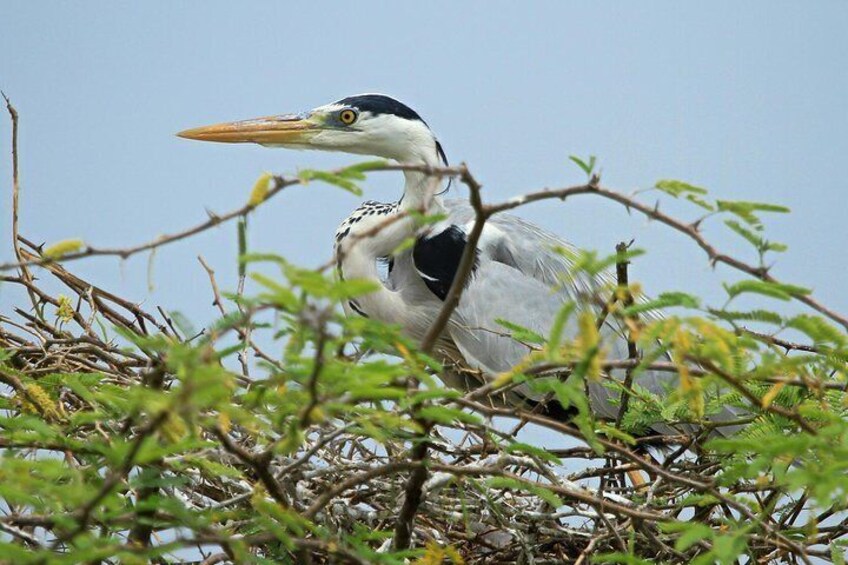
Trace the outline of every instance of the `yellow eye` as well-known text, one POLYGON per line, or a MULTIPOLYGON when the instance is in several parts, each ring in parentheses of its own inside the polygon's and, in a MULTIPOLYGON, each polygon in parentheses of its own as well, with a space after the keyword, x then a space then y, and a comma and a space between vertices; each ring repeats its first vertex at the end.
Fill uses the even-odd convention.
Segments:
POLYGON ((357 113, 353 110, 349 109, 346 109, 341 111, 339 115, 339 119, 343 124, 347 125, 351 125, 356 121, 357 117, 357 113))

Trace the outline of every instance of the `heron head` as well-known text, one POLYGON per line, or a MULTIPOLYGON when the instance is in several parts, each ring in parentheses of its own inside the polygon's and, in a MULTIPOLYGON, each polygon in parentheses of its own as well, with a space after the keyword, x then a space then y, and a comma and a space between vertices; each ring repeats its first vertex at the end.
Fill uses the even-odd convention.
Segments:
POLYGON ((182 131, 176 135, 189 139, 233 143, 255 143, 270 147, 335 151, 376 156, 407 163, 438 165, 447 163, 444 152, 430 128, 416 112, 396 99, 380 94, 362 94, 345 98, 300 114, 285 114, 206 126, 182 131))

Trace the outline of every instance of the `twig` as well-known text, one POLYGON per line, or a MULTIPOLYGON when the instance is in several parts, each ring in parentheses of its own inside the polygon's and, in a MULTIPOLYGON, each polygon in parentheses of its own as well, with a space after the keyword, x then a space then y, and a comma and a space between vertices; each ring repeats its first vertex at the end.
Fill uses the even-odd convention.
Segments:
MULTIPOLYGON (((617 283, 617 293, 623 293, 622 305, 626 308, 633 304, 633 298, 630 292, 627 266, 629 263, 626 259, 626 253, 629 245, 622 242, 615 246, 618 258, 616 263, 617 283)), ((634 367, 626 369, 624 382, 622 384, 622 391, 620 397, 620 402, 615 424, 616 428, 620 428, 622 420, 628 409, 632 386, 634 367)), ((628 360, 637 361, 639 357, 639 354, 632 336, 632 332, 629 326, 626 330, 627 334, 628 360)), ((635 318, 631 322, 636 323, 635 318)))
MULTIPOLYGON (((242 327, 238 326, 235 330, 240 339, 247 343, 257 356, 274 367, 274 368, 282 373, 286 372, 283 366, 275 359, 269 355, 257 345, 250 335, 242 327)), ((197 256, 198 261, 207 273, 213 293, 213 305, 217 307, 222 316, 226 316, 228 314, 223 302, 215 276, 215 272, 201 256, 197 256)), ((242 312, 243 317, 246 312, 242 312)))
POLYGON ((7 110, 10 116, 12 124, 12 171, 13 175, 12 198, 12 241, 16 260, 20 263, 19 270, 23 279, 27 283, 27 291, 35 313, 40 317, 39 302, 31 286, 33 282, 32 274, 22 258, 20 246, 18 239, 19 233, 20 187, 20 177, 18 159, 18 137, 19 115, 7 95, 0 90, 0 94, 4 98, 7 110))
MULTIPOLYGON (((766 282, 779 283, 764 267, 755 266, 718 251, 707 241, 696 227, 682 222, 634 199, 623 194, 591 183, 558 189, 547 189, 513 198, 503 203, 485 206, 489 215, 510 210, 528 203, 555 198, 563 200, 569 197, 584 194, 593 194, 616 202, 624 206, 629 210, 636 210, 647 217, 660 222, 689 237, 707 254, 711 264, 723 263, 739 271, 766 282)), ((848 329, 848 318, 828 308, 807 294, 793 294, 792 297, 848 329)))
POLYGON ((112 491, 127 475, 134 465, 135 459, 145 440, 159 428, 168 417, 169 412, 166 408, 140 429, 130 449, 119 468, 110 471, 97 494, 76 513, 78 517, 76 527, 63 534, 58 535, 54 544, 54 548, 65 542, 71 540, 86 529, 93 513, 104 498, 109 495, 112 491))
POLYGON ((270 495, 276 502, 284 507, 288 507, 290 504, 287 497, 279 484, 270 471, 269 466, 273 453, 265 451, 259 454, 253 454, 236 444, 222 428, 216 426, 212 431, 216 437, 220 440, 225 449, 251 468, 256 474, 270 495))
POLYGON ((426 353, 431 353, 459 302, 476 260, 477 246, 486 221, 492 214, 482 202, 480 191, 482 188, 463 163, 462 168, 461 180, 469 188, 471 204, 475 212, 475 221, 469 234, 456 272, 450 288, 437 317, 432 323, 421 343, 421 350, 426 353))
MULTIPOLYGON (((59 259, 54 259, 42 257, 10 263, 0 264, 0 271, 20 268, 24 266, 42 266, 49 265, 58 260, 64 263, 83 258, 95 256, 115 256, 125 259, 142 252, 159 248, 201 233, 228 221, 245 216, 257 208, 257 204, 249 203, 222 215, 210 214, 207 220, 198 224, 174 233, 163 235, 152 240, 133 246, 121 248, 99 248, 87 245, 80 251, 65 254, 59 259)), ((302 183, 301 179, 276 176, 272 180, 273 184, 262 203, 264 203, 287 187, 302 183)))

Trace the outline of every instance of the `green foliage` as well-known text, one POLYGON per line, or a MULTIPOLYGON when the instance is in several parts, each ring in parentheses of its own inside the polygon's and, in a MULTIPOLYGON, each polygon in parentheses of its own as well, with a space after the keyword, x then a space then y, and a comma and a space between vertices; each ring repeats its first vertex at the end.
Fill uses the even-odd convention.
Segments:
POLYGON ((587 161, 573 155, 568 158, 579 167, 590 179, 593 175, 596 163, 596 156, 591 155, 587 161))
MULTIPOLYGON (((326 272, 303 268, 275 255, 249 252, 246 220, 238 223, 239 271, 248 278, 248 294, 226 294, 225 314, 202 329, 175 311, 162 324, 129 302, 88 301, 90 285, 69 286, 78 296, 45 302, 43 315, 12 325, 0 317, 0 443, 1 559, 12 563, 166 562, 201 544, 238 563, 298 563, 308 553, 316 562, 421 563, 578 559, 582 551, 595 563, 732 563, 812 552, 818 558, 844 563, 848 498, 848 404, 845 393, 848 338, 843 328, 819 314, 786 312, 786 302, 812 296, 806 287, 750 278, 726 284, 727 304, 715 306, 683 289, 645 298, 637 284, 622 285, 607 274, 644 253, 638 250, 612 254, 556 249, 571 267, 560 284, 592 280, 597 288, 563 303, 546 335, 508 320, 497 320, 498 330, 527 346, 523 362, 499 375, 483 375, 484 389, 456 390, 440 384, 481 377, 470 367, 457 366, 455 351, 425 352, 398 328, 366 317, 344 317, 339 306, 377 289, 377 281, 338 280, 326 272), (395 550, 390 544, 411 479, 426 469, 411 550, 395 550), (573 414, 568 422, 549 422, 544 442, 519 435, 529 420, 546 425, 540 409, 552 400, 573 414), (646 437, 660 430, 676 434, 667 449, 648 450, 646 437), (514 392, 529 396, 533 405, 502 407, 514 392), (617 415, 601 417, 595 406, 601 396, 617 415), (754 294, 758 308, 746 310, 733 301, 754 294), (730 410, 733 434, 713 421, 730 410), (650 385, 654 374, 670 376, 665 387, 650 385)), ((766 238, 760 214, 787 210, 759 203, 707 200, 707 190, 681 181, 661 180, 655 189, 709 212, 734 216, 723 223, 762 255, 787 249, 766 238)), ((386 163, 374 161, 333 172, 301 171, 302 182, 325 181, 358 194, 358 180, 386 163)), ((262 204, 273 177, 262 176, 251 194, 250 205, 262 204)), ((590 178, 597 162, 571 158, 590 178)), ((438 220, 420 215, 420 226, 438 220)))
POLYGON ((356 181, 366 180, 366 172, 382 168, 386 165, 386 161, 372 161, 358 164, 331 172, 307 169, 301 170, 298 174, 299 179, 305 184, 315 180, 336 186, 350 192, 355 195, 360 196, 363 192, 356 183, 356 181))
POLYGON ((58 259, 68 254, 80 251, 86 246, 81 239, 66 239, 68 240, 63 240, 46 247, 43 252, 43 256, 48 259, 58 259))
POLYGON ((715 210, 716 206, 703 198, 708 192, 706 189, 678 180, 660 180, 655 184, 655 188, 676 198, 682 196, 689 201, 706 210, 711 212, 715 210))
POLYGON ((725 284, 724 288, 731 299, 745 293, 754 293, 786 301, 790 300, 794 296, 810 294, 811 290, 799 286, 781 283, 769 282, 761 280, 744 280, 733 284, 725 284))
POLYGON ((756 202, 738 201, 728 201, 718 200, 716 202, 718 211, 728 212, 738 217, 746 223, 759 230, 762 229, 762 222, 756 212, 787 213, 791 210, 783 206, 756 202))

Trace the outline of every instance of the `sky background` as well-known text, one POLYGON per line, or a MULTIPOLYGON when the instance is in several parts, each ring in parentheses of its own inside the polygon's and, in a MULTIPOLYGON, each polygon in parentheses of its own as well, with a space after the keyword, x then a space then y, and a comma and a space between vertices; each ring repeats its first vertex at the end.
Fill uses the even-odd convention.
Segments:
MULTIPOLYGON (((566 157, 598 155, 605 185, 624 191, 648 187, 660 178, 679 178, 707 188, 718 198, 765 201, 789 205, 793 214, 768 218, 768 235, 791 246, 773 270, 781 279, 815 288, 815 296, 840 311, 848 311, 848 232, 845 171, 848 144, 848 2, 711 2, 709 7, 677 2, 510 3, 504 2, 355 3, 205 2, 170 3, 88 2, 8 2, 0 19, 0 85, 21 113, 22 234, 40 243, 78 237, 95 246, 129 246, 204 220, 207 209, 221 213, 242 205, 260 172, 290 173, 300 168, 328 168, 356 162, 360 157, 188 142, 173 136, 179 130, 209 123, 307 109, 359 92, 386 92, 406 102, 424 117, 440 138, 452 162, 466 161, 485 187, 483 196, 493 202, 531 190, 579 183, 585 177, 566 157)), ((518 212, 578 245, 611 253, 617 241, 633 239, 650 253, 633 264, 630 278, 642 281, 649 294, 687 287, 717 305, 725 298, 719 282, 733 277, 726 271, 712 272, 703 253, 683 237, 609 204, 582 197, 564 203, 549 201, 518 212)), ((101 286, 153 308, 179 309, 201 326, 216 317, 206 276, 195 257, 202 254, 217 271, 222 289, 234 289, 236 277, 236 226, 228 225, 162 249, 155 256, 152 291, 148 288, 147 257, 86 259, 71 269, 101 286)), ((330 257, 334 228, 360 201, 332 187, 317 184, 285 191, 250 218, 250 249, 275 252, 304 265, 322 264, 330 257)), ((10 123, 0 119, 1 261, 11 261, 10 123)), ((367 199, 397 200, 403 177, 383 172, 365 182, 367 199)), ((706 224, 706 234, 724 250, 754 260, 746 245, 715 222, 706 224)), ((0 312, 23 299, 8 286, 0 287, 0 312)), ((663 209, 686 214, 689 208, 663 203, 663 209)))

